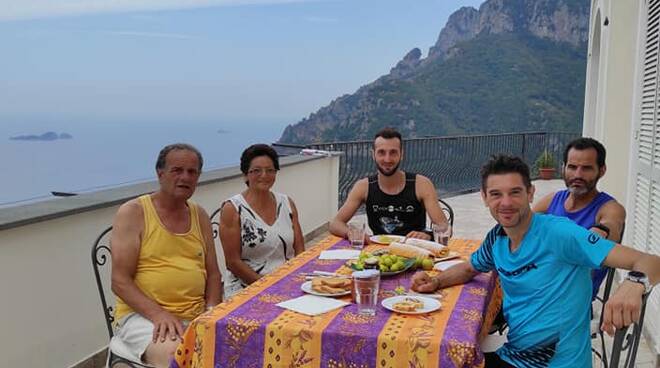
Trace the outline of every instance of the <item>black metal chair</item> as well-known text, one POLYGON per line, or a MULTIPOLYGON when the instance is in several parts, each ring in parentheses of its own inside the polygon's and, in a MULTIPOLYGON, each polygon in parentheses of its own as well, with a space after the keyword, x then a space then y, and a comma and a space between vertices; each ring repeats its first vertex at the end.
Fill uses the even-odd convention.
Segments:
MULTIPOLYGON (((113 295, 107 286, 109 283, 111 259, 110 236, 112 229, 111 225, 101 233, 93 244, 91 251, 91 256, 92 264, 100 297, 110 341, 114 335, 114 329, 113 324, 115 320, 114 315, 114 308, 111 301, 106 298, 106 290, 108 290, 108 296, 113 295)), ((136 368, 149 367, 122 357, 116 354, 108 346, 108 353, 107 366, 111 368, 122 365, 136 368)))
MULTIPOLYGON (((607 271, 605 279, 605 287, 604 285, 602 296, 597 294, 592 301, 592 312, 593 310, 593 304, 600 302, 601 307, 598 326, 596 332, 592 331, 591 338, 594 339, 598 338, 601 346, 600 352, 592 346, 592 353, 600 359, 604 367, 608 368, 607 351, 605 340, 604 332, 600 330, 603 320, 603 314, 605 309, 605 305, 609 298, 613 285, 616 269, 607 267, 604 267, 607 271)), ((625 223, 624 222, 618 242, 619 244, 623 238, 625 230, 625 223)))
MULTIPOLYGON (((639 321, 625 328, 616 330, 613 343, 610 364, 611 367, 619 367, 619 363, 622 352, 627 351, 625 363, 623 367, 628 368, 632 368, 634 367, 639 344, 640 343, 647 301, 650 294, 650 292, 643 295, 641 310, 639 321)), ((604 359, 605 367, 607 367, 607 364, 604 359)))
MULTIPOLYGON (((598 327, 596 331, 592 330, 591 339, 599 339, 601 347, 600 351, 596 349, 592 346, 592 353, 599 358, 605 368, 609 367, 608 366, 607 348, 606 346, 604 332, 600 330, 603 320, 603 314, 605 305, 609 298, 613 284, 616 269, 612 268, 607 268, 607 272, 606 281, 602 296, 597 295, 592 303, 599 302, 601 303, 601 308, 598 327)), ((592 309, 593 311, 593 304, 592 309)))
POLYGON ((214 210, 210 216, 213 234, 213 239, 219 239, 220 227, 220 222, 219 215, 217 220, 215 217, 220 214, 220 213, 224 204, 224 202, 221 206, 214 210))
POLYGON ((599 329, 601 325, 602 327, 604 307, 609 298, 616 270, 612 268, 608 268, 605 286, 603 296, 596 297, 602 304, 601 313, 599 319, 598 330, 592 334, 592 339, 598 338, 601 346, 600 351, 592 347, 592 353, 599 358, 604 368, 613 367, 619 367, 619 362, 621 353, 627 350, 624 367, 633 367, 635 362, 638 346, 640 342, 647 300, 650 293, 643 295, 639 322, 622 329, 618 329, 615 334, 609 363, 608 361, 607 345, 605 339, 605 333, 599 329))
POLYGON ((451 206, 445 201, 441 199, 438 199, 441 208, 445 214, 447 218, 448 222, 451 226, 453 229, 454 225, 454 212, 451 206))

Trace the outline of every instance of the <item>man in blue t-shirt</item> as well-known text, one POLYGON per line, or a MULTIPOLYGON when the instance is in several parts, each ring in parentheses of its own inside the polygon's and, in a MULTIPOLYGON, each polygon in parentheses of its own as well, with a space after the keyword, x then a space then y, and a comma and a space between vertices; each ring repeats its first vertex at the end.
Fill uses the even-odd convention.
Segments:
POLYGON ((480 247, 471 257, 470 262, 463 262, 432 278, 423 271, 413 276, 413 290, 426 292, 467 282, 480 272, 497 271, 503 291, 503 310, 509 325, 508 342, 495 353, 486 354, 486 367, 586 367, 591 365, 589 326, 591 291, 590 270, 601 265, 632 270, 607 303, 601 328, 610 334, 617 328, 628 325, 639 318, 642 295, 660 280, 660 257, 646 254, 610 241, 579 226, 567 219, 549 215, 533 214, 530 207, 534 191, 530 178, 528 166, 519 158, 502 155, 492 158, 482 169, 482 197, 490 212, 498 224, 488 234, 480 247))
MULTIPOLYGON (((626 213, 624 208, 610 195, 597 189, 597 183, 606 173, 606 151, 603 145, 596 140, 591 138, 582 137, 569 142, 564 151, 562 173, 567 189, 552 193, 540 199, 533 207, 534 212, 544 213, 569 218, 577 224, 598 234, 605 238, 617 241, 621 240, 626 213)), ((599 268, 592 273, 592 299, 595 297, 606 274, 606 270, 599 268)))

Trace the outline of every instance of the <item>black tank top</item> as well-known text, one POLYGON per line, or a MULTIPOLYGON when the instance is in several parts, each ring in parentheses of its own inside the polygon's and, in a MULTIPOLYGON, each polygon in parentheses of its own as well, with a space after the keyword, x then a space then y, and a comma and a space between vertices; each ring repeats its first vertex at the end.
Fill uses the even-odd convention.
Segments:
POLYGON ((416 174, 405 172, 405 187, 400 193, 393 195, 387 194, 381 191, 378 183, 377 174, 368 178, 369 184, 366 202, 366 210, 369 226, 375 234, 393 234, 406 236, 410 231, 424 231, 426 224, 426 212, 423 204, 417 200, 415 189, 416 174))

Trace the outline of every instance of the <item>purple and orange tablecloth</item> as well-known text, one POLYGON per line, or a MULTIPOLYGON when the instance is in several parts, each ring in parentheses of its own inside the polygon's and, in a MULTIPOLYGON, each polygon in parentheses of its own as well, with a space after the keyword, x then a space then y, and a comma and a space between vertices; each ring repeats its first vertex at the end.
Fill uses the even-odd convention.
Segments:
MULTIPOLYGON (((479 348, 479 342, 486 332, 499 308, 501 296, 495 277, 490 274, 481 274, 467 284, 443 290, 442 307, 440 311, 416 316, 393 313, 380 306, 375 317, 359 315, 355 304, 313 317, 282 309, 274 304, 303 295, 300 286, 305 280, 304 274, 315 270, 332 271, 346 271, 342 260, 318 260, 321 250, 348 247, 348 242, 337 237, 329 236, 310 249, 285 264, 272 274, 262 278, 230 299, 194 320, 188 328, 171 364, 174 368, 201 367, 246 368, 277 367, 379 368, 394 367, 461 367, 483 366, 483 355, 479 348)), ((390 278, 381 278, 381 293, 385 295, 401 285, 408 289, 413 272, 407 272, 390 278)), ((450 244, 451 249, 467 256, 478 247, 479 241, 454 239, 450 244)))

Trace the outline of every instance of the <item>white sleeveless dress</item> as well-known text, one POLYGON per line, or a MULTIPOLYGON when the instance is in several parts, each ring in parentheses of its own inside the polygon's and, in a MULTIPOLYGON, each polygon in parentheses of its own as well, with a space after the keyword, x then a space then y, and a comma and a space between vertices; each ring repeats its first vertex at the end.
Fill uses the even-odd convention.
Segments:
MULTIPOLYGON (((241 259, 256 272, 261 275, 269 274, 287 260, 295 256, 293 245, 294 241, 294 236, 292 220, 292 213, 288 197, 283 194, 272 192, 276 201, 276 220, 272 225, 268 225, 249 205, 241 193, 228 199, 239 213, 239 218, 241 230, 241 259)), ((225 287, 225 294, 228 298, 248 285, 229 271, 225 287)))

